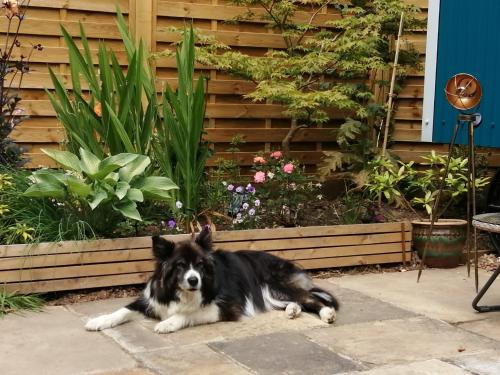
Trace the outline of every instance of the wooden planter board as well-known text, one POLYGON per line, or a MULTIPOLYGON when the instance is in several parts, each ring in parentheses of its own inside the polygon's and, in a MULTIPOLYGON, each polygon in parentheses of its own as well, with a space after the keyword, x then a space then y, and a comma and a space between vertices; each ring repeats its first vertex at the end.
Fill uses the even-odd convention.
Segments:
MULTIPOLYGON (((154 266, 152 259, 150 237, 111 239, 84 241, 70 241, 55 243, 42 243, 35 245, 0 245, 0 282, 7 290, 22 293, 35 293, 144 283, 150 276, 154 266)), ((306 269, 316 269, 347 266, 404 262, 410 259, 411 235, 411 224, 402 222, 398 223, 366 224, 234 231, 220 231, 213 234, 215 247, 229 251, 244 250, 264 251, 291 260, 306 269)), ((176 235, 167 237, 176 241, 189 238, 189 235, 176 235)))

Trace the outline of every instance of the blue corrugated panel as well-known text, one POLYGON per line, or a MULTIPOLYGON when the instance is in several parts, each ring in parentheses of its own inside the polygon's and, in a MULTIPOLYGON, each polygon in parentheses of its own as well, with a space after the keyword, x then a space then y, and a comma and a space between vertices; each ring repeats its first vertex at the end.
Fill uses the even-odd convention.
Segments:
MULTIPOLYGON (((444 87, 449 78, 458 73, 469 73, 478 78, 483 88, 483 98, 480 104, 474 111, 482 113, 483 121, 477 130, 475 140, 476 145, 491 147, 500 147, 500 0, 441 0, 436 80, 436 90, 434 116, 433 141, 439 143, 449 143, 458 111, 450 106, 447 102, 444 95, 444 87)), ((466 130, 464 126, 459 135, 459 143, 466 143, 466 130)))

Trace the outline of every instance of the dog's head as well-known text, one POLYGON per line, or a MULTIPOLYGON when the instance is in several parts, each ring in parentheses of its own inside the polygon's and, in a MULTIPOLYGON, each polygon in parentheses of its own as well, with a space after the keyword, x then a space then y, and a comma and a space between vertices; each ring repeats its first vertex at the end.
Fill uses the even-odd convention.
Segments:
POLYGON ((163 289, 173 292, 178 291, 196 291, 209 286, 213 277, 213 260, 211 256, 212 246, 211 234, 209 229, 205 228, 195 237, 190 240, 175 243, 164 238, 157 236, 153 236, 153 254, 157 264, 155 272, 153 276, 153 281, 163 289))

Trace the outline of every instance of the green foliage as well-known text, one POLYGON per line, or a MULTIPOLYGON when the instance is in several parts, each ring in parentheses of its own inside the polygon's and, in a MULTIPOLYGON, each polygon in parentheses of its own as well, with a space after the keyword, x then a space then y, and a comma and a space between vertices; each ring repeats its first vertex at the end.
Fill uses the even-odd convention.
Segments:
MULTIPOLYGON (((433 151, 429 155, 424 157, 426 168, 422 169, 415 166, 414 162, 404 163, 378 157, 372 163, 364 188, 374 199, 384 198, 389 202, 397 205, 406 204, 425 209, 428 215, 437 219, 443 215, 450 206, 467 193, 468 169, 468 159, 450 156, 448 173, 445 175, 448 156, 440 155, 433 151), (436 199, 441 188, 440 207, 436 207, 436 199)), ((476 188, 480 190, 488 184, 490 178, 480 176, 475 179, 476 188)))
POLYGON ((138 203, 148 199, 158 201, 172 201, 172 190, 177 189, 176 185, 167 177, 152 176, 144 177, 145 171, 151 162, 148 156, 126 153, 122 153, 102 159, 80 147, 80 158, 68 151, 41 150, 63 167, 66 171, 43 169, 33 172, 31 177, 34 182, 23 194, 28 197, 44 198, 48 197, 66 201, 70 197, 82 202, 86 202, 92 211, 98 208, 103 214, 111 208, 127 218, 140 221, 142 219, 137 207, 138 203))
POLYGON ((163 115, 162 121, 158 124, 156 137, 154 145, 154 154, 161 172, 175 182, 179 188, 174 194, 176 205, 171 205, 172 211, 182 210, 183 214, 190 218, 197 213, 199 207, 201 186, 204 173, 205 162, 210 155, 208 147, 202 140, 205 109, 205 80, 203 76, 199 78, 195 86, 193 82, 195 58, 194 37, 193 29, 185 30, 182 44, 176 54, 178 73, 178 87, 175 92, 167 83, 162 99, 163 115))
POLYGON ((5 290, 0 290, 0 318, 4 316, 9 313, 15 313, 23 311, 41 311, 44 304, 44 300, 39 296, 34 294, 30 295, 20 295, 13 293, 6 292, 5 290))
POLYGON ((372 139, 372 129, 366 122, 347 118, 345 123, 341 125, 338 131, 337 141, 341 151, 324 151, 324 158, 318 167, 318 171, 321 177, 324 178, 330 175, 334 172, 341 171, 347 171, 353 173, 351 178, 356 179, 356 173, 366 169, 376 154, 376 149, 372 139))
POLYGON ((267 155, 258 156, 254 158, 253 170, 255 171, 254 178, 255 187, 257 196, 260 198, 262 207, 261 217, 265 217, 267 222, 275 225, 288 226, 296 226, 299 216, 309 202, 323 199, 322 195, 317 192, 322 184, 314 184, 305 174, 304 168, 296 161, 290 159, 284 155, 279 150, 267 155))
POLYGON ((148 56, 142 42, 136 47, 132 41, 123 14, 118 10, 117 24, 126 49, 128 71, 124 72, 115 53, 103 43, 99 44, 97 66, 93 60, 88 41, 82 25, 80 25, 80 35, 83 51, 81 51, 67 30, 61 26, 62 32, 69 54, 72 90, 65 88, 61 79, 49 67, 50 75, 55 89, 54 93, 47 90, 50 101, 66 131, 67 149, 76 154, 81 147, 100 158, 125 152, 149 155, 154 127, 158 117, 158 107, 154 77, 149 69, 145 67, 148 56))
MULTIPOLYGON (((366 119, 371 115, 369 106, 373 99, 373 90, 367 84, 355 82, 363 81, 372 71, 390 69, 393 55, 389 54, 391 37, 397 35, 400 13, 405 12, 405 27, 411 29, 422 23, 415 17, 418 9, 400 0, 384 0, 340 2, 327 0, 303 1, 291 2, 287 0, 232 0, 233 4, 247 7, 249 11, 237 20, 264 19, 268 27, 279 32, 283 40, 283 48, 270 50, 263 56, 253 56, 234 51, 211 38, 200 36, 200 42, 204 45, 197 56, 200 62, 255 82, 257 88, 245 97, 257 102, 271 101, 285 105, 286 112, 296 123, 289 134, 293 137, 296 127, 325 123, 335 111, 349 111, 358 119, 366 119), (330 28, 320 28, 315 21, 317 17, 326 6, 338 9, 342 17, 328 22, 330 28), (305 22, 297 21, 297 11, 311 10, 311 17, 305 22), (259 8, 263 10, 263 15, 252 12, 249 8, 259 8)), ((401 62, 401 72, 408 66, 416 64, 418 54, 409 47, 401 62)), ((290 140, 286 137, 283 143, 284 151, 290 140)))
POLYGON ((24 192, 30 185, 29 177, 31 172, 23 170, 12 169, 0 165, 0 243, 5 244, 50 241, 88 239, 94 237, 94 230, 76 210, 72 210, 68 204, 61 203, 51 199, 35 199, 25 196, 24 192))

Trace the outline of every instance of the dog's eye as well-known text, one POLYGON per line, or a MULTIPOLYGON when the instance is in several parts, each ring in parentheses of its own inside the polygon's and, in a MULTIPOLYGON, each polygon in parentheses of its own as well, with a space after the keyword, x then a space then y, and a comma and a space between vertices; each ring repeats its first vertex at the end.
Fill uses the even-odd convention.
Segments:
POLYGON ((204 266, 204 262, 202 260, 198 261, 195 265, 195 267, 202 267, 204 266))
POLYGON ((177 261, 176 265, 179 267, 186 267, 187 265, 185 261, 181 260, 177 261))

